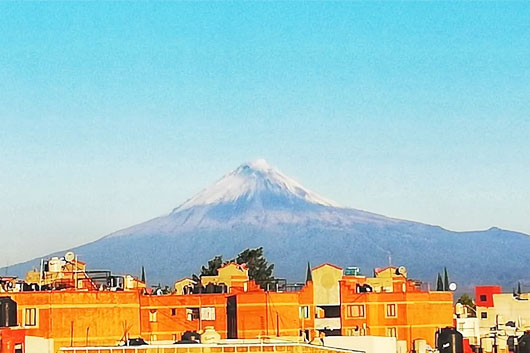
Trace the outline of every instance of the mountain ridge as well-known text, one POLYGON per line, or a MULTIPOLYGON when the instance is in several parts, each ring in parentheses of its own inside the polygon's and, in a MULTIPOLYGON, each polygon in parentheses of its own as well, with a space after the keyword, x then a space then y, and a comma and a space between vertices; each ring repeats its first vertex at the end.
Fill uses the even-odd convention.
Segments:
MULTIPOLYGON (((89 266, 105 267, 123 273, 136 273, 143 265, 150 271, 152 280, 168 283, 197 271, 206 261, 216 255, 233 256, 245 248, 263 246, 270 261, 275 263, 276 275, 293 280, 302 280, 307 263, 333 262, 341 266, 360 266, 366 274, 373 268, 387 265, 389 253, 396 264, 408 266, 411 276, 424 280, 434 280, 436 274, 446 265, 457 281, 465 287, 474 284, 498 283, 508 286, 520 281, 527 281, 526 268, 529 262, 525 255, 530 249, 530 237, 523 233, 506 231, 496 227, 481 231, 455 232, 439 226, 393 218, 342 206, 307 189, 263 160, 243 164, 165 215, 111 233, 93 242, 73 248, 89 266)), ((9 268, 20 275, 36 263, 36 259, 9 268)))

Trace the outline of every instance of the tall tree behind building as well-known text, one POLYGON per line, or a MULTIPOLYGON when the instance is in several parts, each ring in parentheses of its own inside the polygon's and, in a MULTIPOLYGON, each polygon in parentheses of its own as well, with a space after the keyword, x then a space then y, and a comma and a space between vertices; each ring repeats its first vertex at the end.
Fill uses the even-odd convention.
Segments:
POLYGON ((274 268, 274 264, 269 264, 264 256, 263 251, 263 246, 255 249, 247 249, 238 254, 237 258, 234 260, 239 264, 243 264, 244 262, 247 266, 249 271, 249 278, 254 281, 263 288, 265 287, 267 282, 275 281, 274 280, 273 272, 274 268))
MULTIPOLYGON (((224 261, 222 255, 216 256, 210 260, 208 262, 206 266, 202 266, 200 272, 200 276, 213 276, 218 275, 218 269, 228 263, 246 264, 249 271, 249 279, 254 281, 263 288, 266 288, 266 284, 275 280, 273 274, 274 264, 269 264, 264 256, 262 247, 254 249, 247 249, 239 253, 237 257, 229 261, 224 261)), ((193 275, 193 279, 197 281, 199 278, 195 275, 193 275)))

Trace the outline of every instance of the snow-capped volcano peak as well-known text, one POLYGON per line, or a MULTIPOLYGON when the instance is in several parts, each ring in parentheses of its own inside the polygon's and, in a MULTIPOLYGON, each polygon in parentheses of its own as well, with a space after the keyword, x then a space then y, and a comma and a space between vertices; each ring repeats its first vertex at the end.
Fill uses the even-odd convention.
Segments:
POLYGON ((208 188, 204 190, 175 209, 174 212, 179 212, 183 210, 198 206, 233 203, 237 201, 256 202, 262 205, 279 204, 285 205, 286 199, 289 204, 299 204, 300 202, 314 205, 340 207, 339 205, 305 188, 297 182, 284 174, 272 166, 264 159, 257 159, 257 160, 243 164, 208 188))

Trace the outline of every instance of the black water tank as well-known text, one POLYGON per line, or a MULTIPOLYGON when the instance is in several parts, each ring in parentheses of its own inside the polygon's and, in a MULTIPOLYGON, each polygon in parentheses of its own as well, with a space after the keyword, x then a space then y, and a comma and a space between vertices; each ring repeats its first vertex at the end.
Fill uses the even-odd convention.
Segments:
POLYGON ((447 327, 448 328, 444 328, 437 332, 437 348, 440 353, 463 353, 463 338, 462 334, 455 329, 447 327))
POLYGON ((17 326, 17 303, 9 297, 0 297, 0 327, 12 327, 17 326))
POLYGON ((527 332, 520 337, 518 339, 517 353, 530 353, 530 333, 527 332))

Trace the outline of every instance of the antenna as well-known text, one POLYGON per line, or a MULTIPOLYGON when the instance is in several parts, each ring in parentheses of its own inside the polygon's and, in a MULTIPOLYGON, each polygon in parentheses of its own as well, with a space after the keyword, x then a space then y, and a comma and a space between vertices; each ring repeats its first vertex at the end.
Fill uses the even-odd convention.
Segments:
POLYGON ((392 255, 390 251, 387 252, 388 256, 388 266, 392 266, 392 255))

